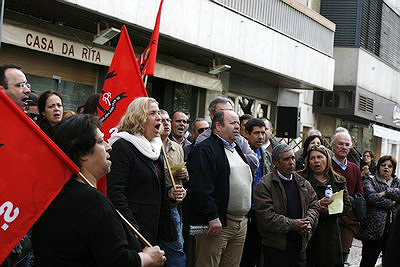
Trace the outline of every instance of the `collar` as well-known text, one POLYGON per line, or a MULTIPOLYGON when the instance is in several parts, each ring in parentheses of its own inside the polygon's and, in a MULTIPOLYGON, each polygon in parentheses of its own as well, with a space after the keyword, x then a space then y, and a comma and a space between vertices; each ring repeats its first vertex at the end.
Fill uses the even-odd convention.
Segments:
POLYGON ((230 143, 228 142, 220 136, 218 134, 214 133, 217 137, 221 139, 223 143, 225 148, 226 148, 232 152, 233 152, 234 149, 236 145, 236 144, 234 141, 232 144, 228 144, 230 143))
POLYGON ((348 161, 349 160, 345 159, 345 163, 344 164, 339 161, 336 157, 337 156, 333 155, 332 160, 336 162, 339 166, 340 167, 344 170, 346 170, 348 166, 348 161))
POLYGON ((267 139, 267 141, 262 145, 262 149, 264 150, 268 150, 267 149, 271 143, 269 139, 267 139))
POLYGON ((385 180, 384 177, 379 174, 377 170, 377 172, 375 176, 377 180, 388 185, 389 186, 390 186, 393 180, 393 178, 392 176, 390 180, 385 180))
POLYGON ((289 178, 280 173, 278 169, 277 172, 277 173, 279 177, 283 180, 287 181, 291 181, 293 178, 293 173, 289 175, 291 176, 289 178))
POLYGON ((167 138, 166 144, 165 146, 166 152, 169 152, 170 150, 174 151, 177 149, 173 146, 172 145, 172 141, 168 136, 167 138))

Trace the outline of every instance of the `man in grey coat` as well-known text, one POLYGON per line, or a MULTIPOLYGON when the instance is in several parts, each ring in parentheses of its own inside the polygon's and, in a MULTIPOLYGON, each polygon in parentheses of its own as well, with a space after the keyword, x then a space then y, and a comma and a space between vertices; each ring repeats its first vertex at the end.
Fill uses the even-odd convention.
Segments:
POLYGON ((313 228, 317 225, 319 215, 319 211, 317 195, 309 182, 295 172, 295 159, 293 150, 287 144, 280 144, 273 149, 272 158, 275 168, 269 175, 264 176, 262 180, 257 184, 255 195, 255 207, 258 226, 262 241, 264 261, 264 267, 273 266, 306 266, 306 257, 305 250, 313 228))

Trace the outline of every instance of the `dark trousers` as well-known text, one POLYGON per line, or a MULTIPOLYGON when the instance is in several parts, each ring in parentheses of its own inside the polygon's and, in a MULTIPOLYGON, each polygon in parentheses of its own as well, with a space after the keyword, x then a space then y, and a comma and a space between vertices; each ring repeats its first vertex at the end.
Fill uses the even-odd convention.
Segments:
POLYGON ((264 261, 264 267, 306 267, 306 255, 305 250, 301 250, 301 242, 288 242, 287 249, 288 250, 284 251, 274 248, 262 246, 264 261))
POLYGON ((384 234, 381 239, 377 240, 366 240, 362 241, 362 258, 360 263, 360 267, 374 267, 378 258, 380 253, 384 255, 387 241, 388 237, 388 234, 384 234))
POLYGON ((243 267, 255 267, 253 266, 261 267, 263 266, 262 255, 262 251, 261 238, 257 228, 257 222, 255 212, 254 210, 250 210, 248 219, 247 232, 243 252, 241 261, 240 266, 243 267))

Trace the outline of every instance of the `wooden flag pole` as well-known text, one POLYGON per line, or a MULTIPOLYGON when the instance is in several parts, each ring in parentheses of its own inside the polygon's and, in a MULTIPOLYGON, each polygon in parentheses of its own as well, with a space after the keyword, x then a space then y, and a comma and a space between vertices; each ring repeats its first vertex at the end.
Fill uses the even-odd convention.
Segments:
POLYGON ((164 145, 162 145, 162 152, 164 157, 164 161, 166 164, 169 174, 171 182, 173 186, 174 190, 176 190, 176 184, 174 180, 173 176, 168 160, 164 147, 164 145))
POLYGON ((146 75, 145 78, 144 82, 144 86, 146 89, 148 79, 148 75, 146 75))
MULTIPOLYGON (((126 224, 132 229, 136 236, 140 237, 139 238, 146 246, 151 247, 153 247, 152 246, 149 241, 148 242, 142 234, 132 225, 129 222, 118 210, 116 210, 119 215, 126 224)), ((96 188, 80 171, 78 174, 83 180, 85 182, 89 185, 96 188)))

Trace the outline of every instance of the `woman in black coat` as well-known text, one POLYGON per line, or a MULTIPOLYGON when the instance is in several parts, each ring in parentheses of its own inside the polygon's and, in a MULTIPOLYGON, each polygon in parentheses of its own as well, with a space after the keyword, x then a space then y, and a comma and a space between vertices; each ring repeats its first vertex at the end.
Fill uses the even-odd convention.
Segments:
POLYGON ((376 175, 367 177, 363 182, 364 194, 367 204, 367 216, 365 220, 361 221, 361 226, 359 232, 360 240, 361 238, 363 244, 362 251, 362 257, 360 266, 364 267, 369 266, 374 266, 380 253, 385 254, 385 249, 392 223, 399 207, 400 195, 400 182, 394 175, 397 163, 395 159, 389 155, 381 157, 378 161, 376 175))
POLYGON ((343 261, 340 226, 339 228, 338 218, 347 213, 351 205, 349 197, 347 193, 345 178, 334 172, 332 168, 331 158, 326 148, 322 146, 310 146, 306 155, 305 168, 300 174, 310 182, 319 198, 320 214, 317 227, 313 231, 312 236, 307 247, 307 266, 343 266, 343 261), (333 193, 344 190, 344 208, 343 213, 331 215, 328 212, 328 205, 333 201, 324 197, 327 185, 331 185, 333 193))
POLYGON ((132 101, 117 127, 119 132, 112 135, 109 141, 112 146, 111 158, 112 164, 111 171, 107 176, 107 195, 115 206, 127 219, 131 223, 137 226, 145 238, 152 244, 158 244, 161 239, 165 241, 175 241, 177 237, 176 229, 171 218, 169 201, 179 201, 183 200, 184 188, 178 185, 176 191, 170 186, 166 185, 163 160, 161 156, 161 150, 162 142, 159 136, 161 128, 161 118, 158 104, 154 98, 141 97, 132 101))
POLYGON ((147 247, 142 250, 139 242, 131 230, 119 216, 115 209, 107 198, 95 188, 96 180, 105 175, 110 169, 109 153, 111 148, 103 139, 103 135, 98 128, 99 122, 91 115, 85 115, 81 114, 70 118, 60 123, 56 128, 54 134, 54 141, 71 159, 81 169, 81 173, 86 177, 86 181, 79 176, 74 175, 65 185, 61 191, 33 226, 32 233, 32 238, 35 266, 162 266, 166 259, 164 253, 157 247, 147 247))

